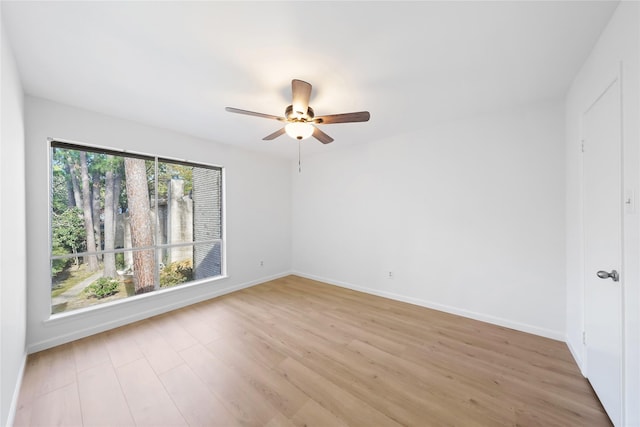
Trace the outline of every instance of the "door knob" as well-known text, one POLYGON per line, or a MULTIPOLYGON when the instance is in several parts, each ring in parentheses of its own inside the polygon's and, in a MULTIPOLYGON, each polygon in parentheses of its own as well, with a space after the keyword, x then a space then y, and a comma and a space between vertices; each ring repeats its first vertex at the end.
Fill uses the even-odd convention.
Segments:
POLYGON ((611 278, 614 282, 618 282, 619 280, 619 275, 617 271, 613 269, 610 273, 605 271, 599 271, 597 272, 597 276, 602 279, 606 279, 611 278))

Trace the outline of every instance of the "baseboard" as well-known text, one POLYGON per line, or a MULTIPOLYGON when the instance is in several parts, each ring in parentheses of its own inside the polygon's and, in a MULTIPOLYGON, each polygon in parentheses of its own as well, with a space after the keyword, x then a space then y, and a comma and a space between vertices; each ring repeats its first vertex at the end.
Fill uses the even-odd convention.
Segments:
POLYGON ((327 278, 295 271, 291 274, 349 289, 420 306, 492 324, 560 341, 565 341, 565 336, 563 332, 551 330, 489 315, 455 307, 432 302, 412 297, 374 289, 334 280, 327 278))
POLYGON ((21 366, 19 370, 10 406, 9 408, 6 426, 10 427, 14 425, 15 418, 17 410, 18 401, 21 388, 26 367, 27 355, 26 351, 23 356, 21 366))
POLYGON ((183 299, 175 303, 162 305, 149 310, 138 312, 129 316, 121 317, 112 321, 102 323, 83 329, 79 329, 67 334, 53 337, 34 343, 27 345, 27 353, 30 354, 60 345, 138 321, 168 312, 220 296, 276 279, 288 276, 292 272, 288 271, 280 273, 220 289, 216 289, 213 291, 193 298, 183 299))
POLYGON ((569 337, 565 337, 565 341, 574 360, 579 368, 582 375, 586 378, 586 370, 581 356, 580 358, 580 353, 576 350, 571 342, 568 338, 569 337))

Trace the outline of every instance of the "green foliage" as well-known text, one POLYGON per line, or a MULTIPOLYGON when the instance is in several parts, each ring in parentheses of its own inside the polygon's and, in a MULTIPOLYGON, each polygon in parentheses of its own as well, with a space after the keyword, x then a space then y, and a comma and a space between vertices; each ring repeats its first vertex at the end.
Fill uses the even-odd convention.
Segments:
POLYGON ((168 265, 163 268, 160 273, 160 287, 171 287, 189 281, 193 280, 193 264, 191 260, 184 260, 175 262, 168 265))
POLYGON ((67 268, 52 279, 52 291, 51 296, 55 297, 65 292, 86 279, 96 273, 89 270, 82 264, 75 267, 67 268))
POLYGON ((115 255, 115 259, 116 269, 119 270, 124 270, 125 268, 125 260, 124 253, 116 253, 115 255))
POLYGON ((115 294, 118 293, 119 281, 115 279, 108 277, 101 277, 94 282, 90 285, 86 287, 84 291, 88 297, 93 297, 98 299, 102 299, 115 294))
MULTIPOLYGON (((67 208, 70 198, 74 196, 69 194, 71 190, 70 185, 73 174, 80 183, 81 177, 79 172, 80 166, 80 161, 79 159, 81 150, 77 150, 58 148, 53 148, 52 165, 53 174, 52 187, 52 207, 54 213, 59 214, 63 212, 67 208)), ((92 180, 98 180, 98 186, 100 193, 100 207, 104 208, 104 176, 107 170, 112 170, 115 176, 124 176, 124 166, 123 157, 90 151, 86 151, 87 164, 89 173, 92 180)), ((124 191, 124 186, 121 186, 119 193, 115 196, 119 202, 118 205, 126 206, 126 191, 124 191)))
POLYGON ((54 250, 68 249, 66 252, 58 253, 58 255, 71 252, 75 253, 77 250, 85 245, 86 236, 84 226, 83 213, 81 209, 77 208, 70 208, 59 214, 54 213, 52 217, 52 241, 54 250))
MULTIPOLYGON (((79 172, 79 152, 75 150, 71 150, 58 148, 53 148, 52 165, 53 177, 52 182, 52 207, 54 213, 59 214, 68 208, 69 200, 74 200, 71 187, 72 175, 77 179, 80 179, 79 172)), ((78 199, 76 203, 80 202, 78 199)))
MULTIPOLYGON (((188 195, 191 191, 193 187, 193 167, 184 165, 165 162, 158 162, 158 185, 157 189, 159 199, 166 199, 168 196, 168 183, 172 178, 179 179, 184 181, 184 194, 188 195)), ((147 162, 147 175, 149 183, 150 193, 152 195, 155 182, 155 164, 152 162, 147 162)))
MULTIPOLYGON (((56 277, 60 273, 67 267, 72 260, 71 258, 66 258, 64 259, 56 259, 52 260, 52 264, 51 273, 52 277, 56 277)), ((68 252, 63 248, 59 246, 54 246, 52 251, 52 255, 56 256, 57 255, 64 255, 68 252)))
POLYGON ((52 181, 52 207, 54 214, 61 214, 68 208, 69 198, 69 191, 67 183, 67 178, 64 170, 59 167, 54 167, 52 181))

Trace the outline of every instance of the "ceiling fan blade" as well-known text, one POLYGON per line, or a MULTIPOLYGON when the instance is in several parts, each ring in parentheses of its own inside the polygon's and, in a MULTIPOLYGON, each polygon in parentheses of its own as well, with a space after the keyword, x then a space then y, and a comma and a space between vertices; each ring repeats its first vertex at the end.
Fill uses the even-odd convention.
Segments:
POLYGON ((263 140, 272 140, 284 134, 285 132, 285 128, 282 128, 277 131, 263 138, 263 140))
POLYGON ((321 142, 321 143, 326 144, 330 143, 334 141, 334 139, 316 127, 315 126, 313 132, 312 136, 321 142))
POLYGON ((333 124, 338 123, 361 122, 367 122, 370 118, 370 113, 367 111, 362 111, 360 112, 346 113, 320 116, 313 119, 313 122, 317 124, 333 124))
POLYGON ((249 111, 231 107, 227 107, 224 109, 228 112, 229 112, 248 115, 253 116, 282 121, 286 121, 287 120, 283 117, 276 116, 267 114, 249 111))
POLYGON ((312 88, 311 84, 301 80, 294 79, 292 82, 292 100, 293 112, 302 115, 306 115, 308 110, 310 97, 312 88))

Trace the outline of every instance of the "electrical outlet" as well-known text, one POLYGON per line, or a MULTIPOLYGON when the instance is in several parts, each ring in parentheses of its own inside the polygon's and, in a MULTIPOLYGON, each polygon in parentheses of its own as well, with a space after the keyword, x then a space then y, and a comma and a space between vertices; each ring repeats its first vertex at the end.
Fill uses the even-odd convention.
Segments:
POLYGON ((260 260, 260 265, 259 263, 260 267, 262 267, 264 266, 264 261, 262 260, 260 260))
POLYGON ((387 274, 387 278, 389 279, 393 279, 394 277, 394 272, 392 271, 388 271, 387 274))

